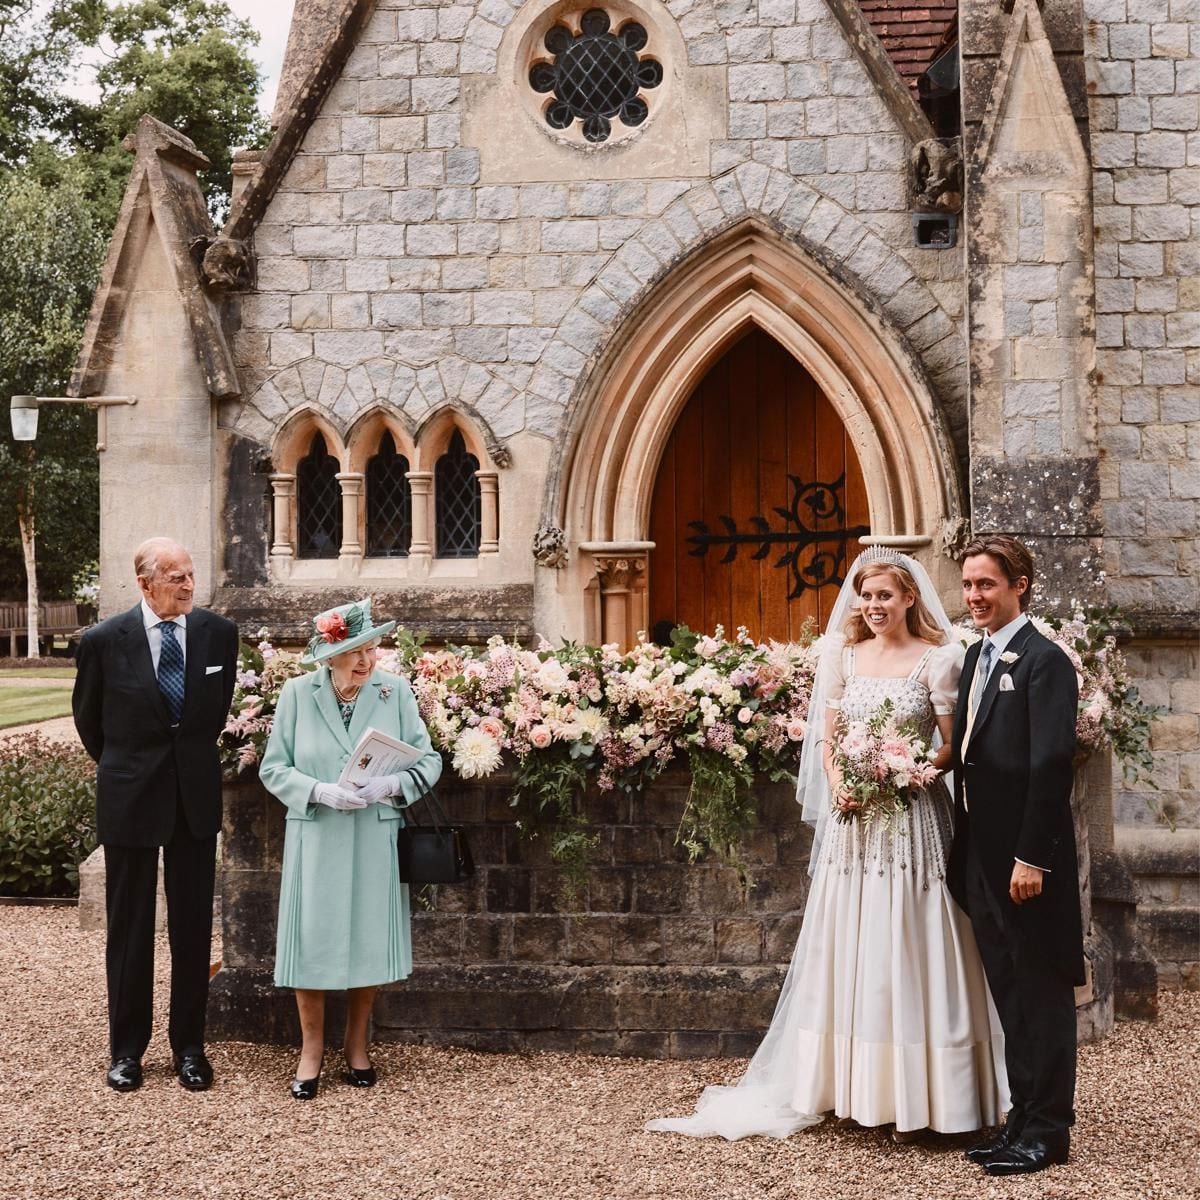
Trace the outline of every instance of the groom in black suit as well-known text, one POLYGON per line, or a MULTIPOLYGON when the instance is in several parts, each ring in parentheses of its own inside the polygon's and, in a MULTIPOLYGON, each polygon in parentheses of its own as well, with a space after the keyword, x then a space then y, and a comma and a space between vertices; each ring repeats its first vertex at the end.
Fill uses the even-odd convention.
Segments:
POLYGON ((1068 1160, 1076 1068, 1075 986, 1084 982, 1081 916, 1071 799, 1078 692, 1074 667, 1060 648, 1037 631, 1025 615, 1034 576, 1033 559, 1026 547, 1008 535, 993 535, 970 542, 962 560, 963 599, 983 639, 966 652, 953 736, 956 817, 948 883, 958 903, 969 913, 1004 1033, 1012 1109, 997 1137, 966 1152, 993 1175, 1025 1174, 1068 1160))
POLYGON ((87 753, 97 762, 97 833, 105 852, 107 924, 106 954, 111 1062, 105 1081, 117 1091, 134 1091, 142 1082, 141 1060, 151 1035, 155 906, 158 854, 162 847, 172 968, 169 1037, 180 1084, 193 1092, 209 1088, 213 1077, 203 1046, 209 974, 216 839, 221 823, 221 783, 217 740, 225 724, 235 682, 238 648, 237 626, 225 618, 193 606, 194 570, 188 550, 167 538, 153 538, 137 547, 134 563, 142 600, 133 608, 90 629, 81 640, 73 698, 74 722, 87 753))

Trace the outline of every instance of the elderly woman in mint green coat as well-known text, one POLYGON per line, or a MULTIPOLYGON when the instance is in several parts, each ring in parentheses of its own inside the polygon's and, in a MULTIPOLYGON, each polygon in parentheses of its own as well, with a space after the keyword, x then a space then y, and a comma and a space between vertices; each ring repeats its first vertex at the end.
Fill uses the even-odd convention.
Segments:
POLYGON ((322 1064, 325 990, 348 990, 344 1078, 354 1086, 369 1087, 376 1081, 367 1052, 366 1029, 377 985, 406 978, 412 971, 409 890, 398 878, 396 834, 404 808, 421 794, 414 770, 432 787, 443 769, 406 680, 376 669, 377 643, 396 623, 372 626, 369 599, 320 613, 305 658, 320 664, 317 671, 288 681, 281 693, 271 733, 260 767, 261 782, 287 806, 275 973, 276 986, 295 988, 304 1044, 291 1094, 302 1101, 316 1096, 322 1064), (335 783, 359 738, 370 727, 399 738, 425 752, 412 769, 346 789, 335 783))

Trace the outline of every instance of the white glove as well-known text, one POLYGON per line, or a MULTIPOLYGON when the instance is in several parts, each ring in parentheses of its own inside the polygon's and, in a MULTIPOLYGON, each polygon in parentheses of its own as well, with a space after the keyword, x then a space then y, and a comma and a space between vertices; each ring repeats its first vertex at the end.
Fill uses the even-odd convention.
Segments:
POLYGON ((318 782, 314 787, 311 798, 312 802, 340 811, 346 811, 365 808, 369 802, 352 792, 333 783, 326 783, 318 782))
POLYGON ((374 804, 388 801, 392 797, 398 796, 401 792, 401 779, 399 775, 392 774, 373 778, 364 782, 353 784, 357 797, 366 804, 374 804))

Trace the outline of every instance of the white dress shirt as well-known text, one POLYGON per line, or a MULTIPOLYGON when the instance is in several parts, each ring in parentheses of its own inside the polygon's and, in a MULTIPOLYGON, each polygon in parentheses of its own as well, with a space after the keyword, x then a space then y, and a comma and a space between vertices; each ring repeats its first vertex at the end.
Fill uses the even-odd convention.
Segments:
POLYGON ((1013 620, 1002 627, 994 633, 985 634, 985 641, 990 641, 994 647, 992 659, 991 671, 994 672, 1000 661, 1001 655, 1006 652, 1008 645, 1016 634, 1029 620, 1026 614, 1022 612, 1013 620))
MULTIPOLYGON (((163 619, 154 613, 143 597, 141 601, 142 616, 151 654, 154 671, 157 677, 162 643, 162 631, 158 627, 163 619)), ((181 614, 169 619, 178 627, 177 639, 186 667, 186 614, 181 614)))

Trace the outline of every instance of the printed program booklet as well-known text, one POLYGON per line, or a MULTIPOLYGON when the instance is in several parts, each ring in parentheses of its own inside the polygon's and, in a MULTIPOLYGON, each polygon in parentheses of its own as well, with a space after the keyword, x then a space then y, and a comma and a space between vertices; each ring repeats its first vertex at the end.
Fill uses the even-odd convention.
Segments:
POLYGON ((343 788, 384 775, 399 774, 416 763, 423 755, 423 751, 409 743, 373 728, 368 728, 362 735, 337 781, 343 788))

